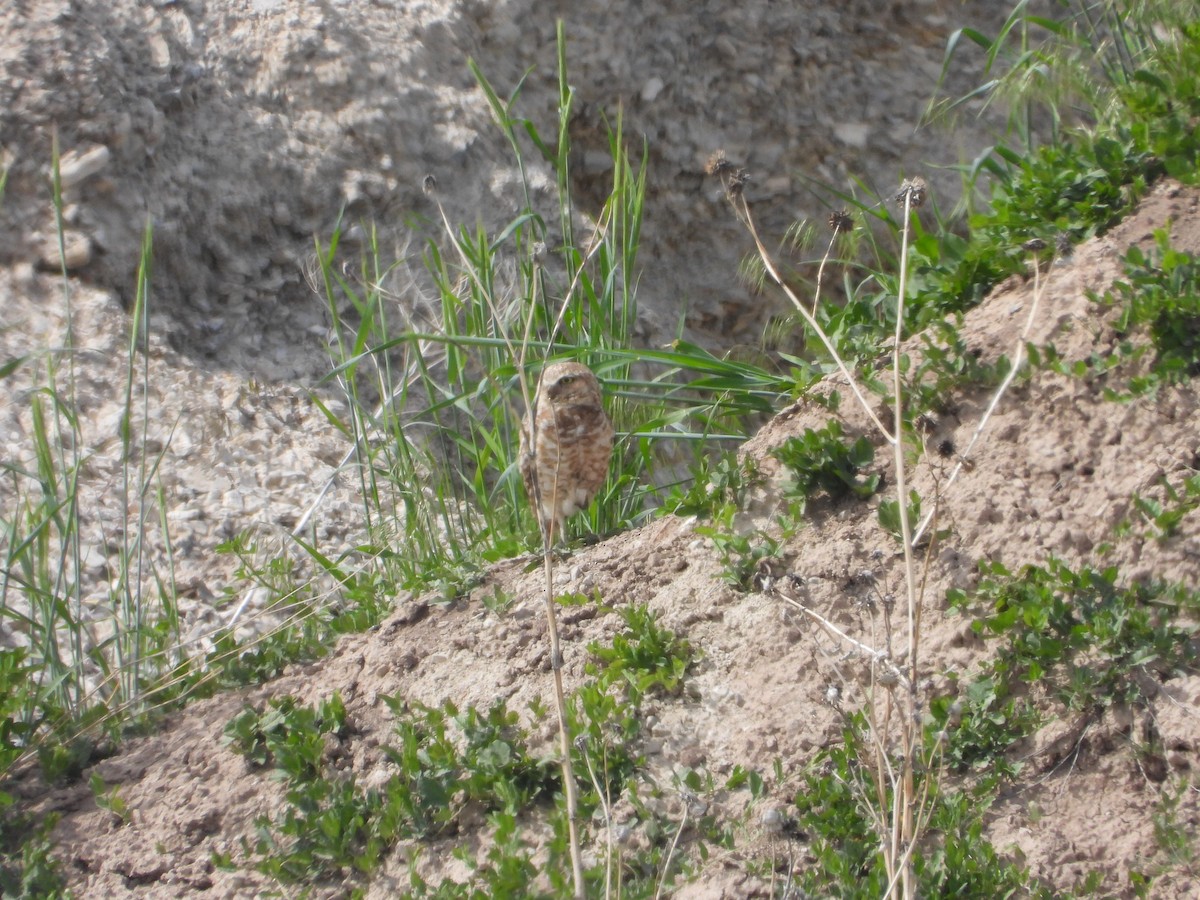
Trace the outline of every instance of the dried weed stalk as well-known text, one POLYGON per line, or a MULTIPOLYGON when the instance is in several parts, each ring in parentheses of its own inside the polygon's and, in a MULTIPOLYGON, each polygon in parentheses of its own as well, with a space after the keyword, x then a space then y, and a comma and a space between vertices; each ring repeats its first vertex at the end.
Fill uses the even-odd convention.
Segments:
MULTIPOLYGON (((562 672, 564 661, 557 619, 554 591, 554 528, 542 526, 543 550, 544 598, 556 710, 559 728, 559 750, 566 805, 574 895, 579 900, 586 896, 578 818, 578 788, 573 769, 571 752, 572 744, 562 672)), ((501 333, 519 373, 526 372, 537 310, 548 302, 540 290, 543 280, 536 272, 542 265, 545 247, 540 245, 533 248, 534 277, 530 280, 535 294, 531 298, 519 342, 514 342, 503 328, 501 333)), ((582 274, 603 244, 609 222, 607 209, 604 217, 598 221, 589 246, 580 261, 555 317, 545 345, 552 348, 562 326, 570 299, 575 294, 582 274)), ((437 194, 436 183, 426 179, 426 193, 436 202, 449 242, 460 255, 464 271, 477 281, 479 292, 486 298, 494 321, 503 321, 500 309, 471 265, 456 236, 437 194)), ((525 414, 520 420, 532 429, 535 419, 537 396, 531 393, 527 379, 522 376, 519 380, 525 414)), ((535 511, 543 508, 541 495, 530 499, 535 511)), ((536 446, 533 432, 524 435, 528 446, 536 446)), ((533 482, 535 492, 541 492, 540 480, 535 478, 533 482)), ((558 507, 557 498, 552 498, 552 507, 558 507)), ((558 479, 553 480, 556 490, 558 479)))
MULTIPOLYGON (((804 613, 837 641, 861 656, 869 671, 865 713, 868 731, 863 764, 872 777, 859 779, 856 787, 878 831, 881 853, 888 877, 887 897, 909 899, 918 893, 912 856, 928 826, 945 732, 939 734, 928 749, 922 748, 922 726, 926 699, 922 692, 921 664, 922 612, 927 576, 936 540, 920 543, 935 522, 944 491, 950 488, 1024 360, 1025 341, 1037 312, 1042 289, 1036 251, 1031 249, 1035 280, 1034 298, 1008 374, 998 388, 952 474, 937 490, 930 512, 914 530, 907 502, 909 467, 905 459, 904 385, 902 379, 902 340, 907 281, 908 246, 912 213, 926 201, 929 189, 921 177, 905 180, 892 199, 903 206, 896 322, 891 351, 891 408, 894 416, 890 429, 877 417, 855 373, 850 370, 816 317, 821 283, 829 249, 818 271, 816 293, 811 306, 805 305, 784 280, 758 234, 744 190, 751 177, 719 152, 711 158, 707 172, 721 179, 730 205, 751 236, 767 274, 783 291, 825 347, 881 438, 893 448, 896 494, 904 562, 905 605, 899 655, 894 656, 896 621, 885 615, 882 648, 855 638, 794 596, 786 579, 778 580, 774 589, 783 601, 804 613), (918 549, 924 547, 924 557, 918 561, 918 549)), ((854 226, 848 214, 832 214, 828 222, 835 235, 854 226)), ((837 692, 832 702, 836 705, 842 693, 837 692)))

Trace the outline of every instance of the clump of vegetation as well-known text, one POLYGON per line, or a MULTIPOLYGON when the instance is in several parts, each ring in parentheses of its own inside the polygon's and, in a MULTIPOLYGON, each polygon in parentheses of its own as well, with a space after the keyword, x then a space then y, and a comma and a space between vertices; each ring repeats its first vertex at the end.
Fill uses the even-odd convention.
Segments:
POLYGON ((1200 595, 1180 585, 1118 585, 1118 572, 1115 568, 1074 570, 1054 559, 1046 567, 1026 566, 1014 574, 998 562, 984 566, 985 578, 975 592, 951 591, 948 597, 951 607, 976 614, 971 627, 979 634, 1004 638, 1004 645, 991 667, 991 677, 1012 689, 1024 681, 1076 712, 1100 704, 1145 702, 1144 683, 1195 669, 1200 657, 1194 641, 1196 615, 1200 612, 1200 595))
POLYGON ((620 684, 627 698, 637 704, 645 696, 657 693, 673 695, 680 691, 684 677, 694 660, 694 651, 688 641, 659 626, 657 617, 644 605, 623 608, 620 612, 626 628, 614 636, 611 648, 592 643, 588 648, 596 663, 589 664, 587 673, 598 677, 606 687, 620 684))
POLYGON ((880 477, 878 473, 860 477, 860 471, 871 465, 874 460, 874 446, 864 435, 851 442, 843 441, 840 421, 832 418, 822 429, 806 429, 802 435, 789 438, 772 452, 791 472, 795 480, 789 488, 792 495, 806 502, 816 490, 822 490, 835 500, 848 496, 866 499, 879 489, 880 477))
MULTIPOLYGON (((1120 311, 1115 326, 1118 336, 1127 339, 1142 328, 1148 331, 1154 356, 1149 374, 1133 378, 1129 385, 1132 395, 1147 393, 1161 384, 1179 384, 1200 374, 1200 263, 1191 255, 1172 248, 1167 230, 1159 230, 1155 233, 1158 259, 1134 246, 1127 252, 1124 280, 1116 282, 1101 303, 1105 306, 1116 306, 1120 311)), ((1133 352, 1128 345, 1123 349, 1133 352)))
MULTIPOLYGON (((889 896, 889 876, 880 859, 879 839, 891 826, 879 817, 880 805, 864 805, 860 800, 881 789, 871 768, 861 762, 870 749, 861 742, 869 730, 861 712, 849 716, 842 743, 822 752, 804 769, 802 789, 793 797, 797 812, 793 828, 807 837, 812 863, 804 868, 797 884, 804 892, 833 896, 889 896)), ((1036 883, 1022 867, 1002 858, 982 834, 983 814, 988 804, 987 795, 961 791, 938 793, 929 801, 927 829, 940 837, 935 844, 914 850, 913 868, 917 895, 998 897, 1016 895, 1048 898, 1056 894, 1036 883)))
MULTIPOLYGON (((767 250, 746 199, 750 175, 722 155, 714 156, 708 171, 721 179, 731 206, 753 240, 757 259, 742 268, 777 287, 792 303, 807 343, 806 352, 839 372, 881 441, 894 450, 895 495, 879 503, 880 522, 898 538, 904 554, 904 585, 884 611, 881 635, 853 636, 789 591, 784 579, 777 592, 861 660, 869 675, 858 718, 849 715, 842 772, 828 787, 846 791, 838 812, 838 839, 860 838, 866 857, 853 872, 838 872, 833 860, 818 877, 835 884, 874 869, 878 894, 908 897, 977 879, 944 869, 931 884, 927 837, 946 809, 939 781, 940 760, 1003 765, 1002 749, 1037 725, 1037 711, 1013 687, 1005 668, 984 675, 963 701, 941 703, 923 695, 921 664, 925 574, 915 552, 924 543, 928 566, 938 508, 964 464, 961 457, 923 515, 920 496, 907 488, 908 468, 927 451, 919 429, 923 412, 939 410, 939 392, 965 382, 996 385, 995 393, 971 439, 972 445, 1024 363, 1026 335, 1040 305, 1042 267, 1053 257, 1069 256, 1073 241, 1103 232, 1124 215, 1161 171, 1146 131, 1125 128, 1132 107, 1165 115, 1172 142, 1156 144, 1185 176, 1195 180, 1197 140, 1169 105, 1147 103, 1146 86, 1159 93, 1166 84, 1154 66, 1184 57, 1200 60, 1200 33, 1186 30, 1169 52, 1159 53, 1158 25, 1174 16, 1159 4, 1141 7, 1130 28, 1105 4, 1105 26, 1086 29, 1081 20, 1060 27, 1027 14, 1022 2, 995 40, 973 31, 956 34, 947 59, 964 35, 987 50, 989 67, 1000 64, 1010 37, 1041 27, 1051 30, 1055 47, 1015 57, 1012 80, 1052 66, 1100 67, 1112 83, 1101 93, 1110 104, 1091 128, 1064 129, 1052 145, 1029 144, 1022 153, 998 145, 971 167, 969 183, 983 170, 993 177, 990 207, 971 218, 969 236, 954 233, 932 206, 939 229, 932 232, 914 211, 931 208, 923 179, 906 179, 897 194, 864 201, 838 195, 856 206, 860 219, 895 237, 895 254, 867 227, 857 245, 875 251, 875 263, 844 298, 820 299, 829 252, 820 260, 812 301, 803 300, 767 250), (926 341, 927 354, 916 370, 900 349, 904 337, 972 306, 999 278, 1021 271, 1034 274, 1034 296, 1025 330, 1012 355, 984 371, 958 341, 926 341), (863 388, 885 399, 891 423, 882 422, 863 388), (926 734, 922 718, 926 709, 936 709, 944 726, 926 734), (890 339, 889 366, 879 367, 878 348, 890 339)), ((1108 663, 1095 667, 1084 648, 1032 629, 997 666, 1029 661, 1031 679, 1046 679, 1050 660, 1068 659, 1062 702, 1082 703, 1084 683, 1098 682, 1113 693, 1132 668, 1170 657, 1170 649, 1191 645, 1177 632, 1160 628, 1134 607, 1113 602, 1112 578, 1055 571, 1050 580, 1068 582, 1087 616, 1069 625, 1108 663)), ((1129 314, 1159 323, 1159 375, 1177 369, 1193 348, 1175 337, 1187 332, 1189 318, 1165 320, 1158 314, 1133 312, 1129 314)), ((989 863, 1002 893, 1020 888, 1026 876, 989 863)), ((966 859, 954 833, 939 833, 940 861, 966 859)), ((855 229, 854 216, 836 212, 829 221, 837 234, 855 229)), ((979 840, 981 821, 972 815, 965 832, 979 840)), ((794 460, 803 473, 816 469, 809 454, 794 460)), ((976 847, 966 855, 995 861, 994 852, 976 847)), ((1023 611, 1036 619, 1041 600, 1030 599, 1023 611)), ((1171 71, 1186 83, 1195 76, 1171 71)))
POLYGON ((737 507, 732 504, 726 504, 714 512, 711 523, 696 526, 695 530, 697 534, 708 538, 712 543, 722 564, 722 580, 739 591, 748 591, 758 587, 764 568, 769 568, 772 562, 780 558, 783 544, 782 539, 758 528, 747 529, 739 524, 737 507))
POLYGON ((0 854, 0 896, 18 898, 61 898, 72 896, 65 888, 65 879, 58 860, 52 855, 53 845, 50 835, 57 821, 57 815, 49 815, 39 821, 28 814, 13 810, 11 797, 0 794, 0 854))
POLYGON ((1161 495, 1161 499, 1136 493, 1131 500, 1135 515, 1119 524, 1117 530, 1119 536, 1135 532, 1135 521, 1152 527, 1141 534, 1144 538, 1162 541, 1181 535, 1180 526, 1185 518, 1200 506, 1200 473, 1182 477, 1177 487, 1164 475, 1157 484, 1161 495))
MULTIPOLYGON (((459 709, 449 702, 435 708, 393 697, 384 697, 396 719, 393 742, 382 751, 396 771, 380 788, 364 789, 355 774, 336 764, 354 739, 354 728, 338 695, 311 708, 290 697, 272 699, 262 711, 247 708, 225 726, 226 743, 256 768, 270 768, 286 787, 283 814, 258 817, 256 843, 245 848, 259 870, 288 885, 335 879, 361 880, 379 865, 383 853, 400 840, 430 841, 453 838, 466 820, 484 817, 496 832, 496 845, 479 861, 463 846, 455 854, 471 861, 472 877, 467 885, 448 880, 432 887, 413 872, 412 886, 417 895, 457 896, 529 882, 537 868, 530 843, 521 836, 531 817, 549 816, 560 834, 549 851, 555 868, 565 859, 564 809, 554 803, 563 790, 555 758, 537 754, 518 715, 500 700, 487 709, 459 709)), ((638 771, 642 761, 635 749, 640 730, 639 707, 645 697, 678 692, 693 658, 689 642, 660 627, 644 606, 622 611, 626 626, 609 645, 591 644, 587 679, 572 702, 579 770, 593 773, 593 790, 583 791, 582 808, 588 813, 627 794, 640 809, 638 771)), ((587 874, 592 883, 612 877, 607 868, 619 865, 628 896, 642 896, 668 875, 663 866, 663 847, 660 842, 649 849, 650 859, 609 859, 587 874)), ((559 888, 568 888, 560 875, 554 876, 559 888)), ((656 825, 660 840, 667 833, 656 825)))
POLYGON ((736 452, 728 451, 714 456, 705 456, 698 460, 685 484, 674 486, 664 505, 664 513, 682 516, 691 515, 710 517, 727 505, 738 507, 742 502, 748 489, 760 479, 754 461, 750 458, 739 459, 736 452))

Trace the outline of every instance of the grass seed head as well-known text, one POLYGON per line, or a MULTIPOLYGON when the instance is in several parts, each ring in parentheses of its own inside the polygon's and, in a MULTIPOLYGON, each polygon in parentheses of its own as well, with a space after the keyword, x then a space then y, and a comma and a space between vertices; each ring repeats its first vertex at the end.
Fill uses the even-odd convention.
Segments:
POLYGON ((903 203, 907 199, 911 208, 920 208, 928 197, 928 186, 924 178, 917 176, 911 179, 905 179, 894 198, 896 202, 903 203))
POLYGON ((1055 239, 1055 251, 1058 256, 1065 259, 1072 256, 1074 249, 1069 233, 1060 230, 1055 239))
POLYGON ((728 161, 724 150, 716 150, 710 157, 706 165, 705 170, 706 174, 713 176, 723 176, 734 171, 736 167, 728 161))
POLYGON ((828 227, 836 234, 850 231, 854 228, 854 223, 853 219, 847 211, 843 209, 831 213, 828 218, 828 227))

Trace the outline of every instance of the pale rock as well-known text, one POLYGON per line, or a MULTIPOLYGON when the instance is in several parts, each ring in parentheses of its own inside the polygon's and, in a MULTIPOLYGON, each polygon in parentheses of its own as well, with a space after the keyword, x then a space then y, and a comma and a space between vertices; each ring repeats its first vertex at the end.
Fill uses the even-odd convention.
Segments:
POLYGON ((108 147, 101 144, 89 144, 63 153, 59 161, 59 172, 62 189, 65 191, 77 185, 106 168, 111 160, 111 153, 108 147))
POLYGON ((46 271, 59 271, 64 265, 68 272, 74 272, 85 267, 92 260, 92 243, 89 236, 79 231, 69 230, 63 233, 61 249, 57 237, 50 238, 43 244, 38 261, 39 267, 46 271))
POLYGON ((834 136, 844 144, 857 149, 863 149, 867 147, 871 132, 870 126, 863 122, 845 122, 834 124, 833 129, 834 136))
POLYGON ((647 103, 652 103, 660 94, 665 86, 664 82, 659 76, 653 76, 644 83, 641 93, 641 99, 647 103))

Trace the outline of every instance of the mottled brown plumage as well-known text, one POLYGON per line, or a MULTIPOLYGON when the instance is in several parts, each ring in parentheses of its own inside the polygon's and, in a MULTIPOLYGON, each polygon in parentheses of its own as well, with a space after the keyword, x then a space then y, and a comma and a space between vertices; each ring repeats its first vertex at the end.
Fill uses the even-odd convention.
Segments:
POLYGON ((588 505, 604 483, 613 446, 614 430, 603 406, 600 386, 595 376, 586 366, 572 361, 550 364, 543 371, 534 403, 533 427, 527 414, 523 423, 521 436, 520 467, 526 489, 550 546, 563 537, 567 518, 588 505))

